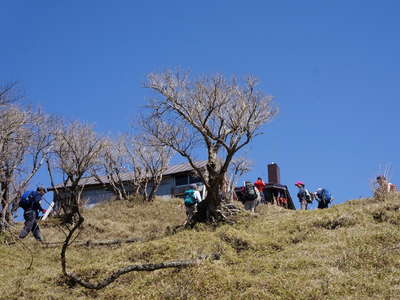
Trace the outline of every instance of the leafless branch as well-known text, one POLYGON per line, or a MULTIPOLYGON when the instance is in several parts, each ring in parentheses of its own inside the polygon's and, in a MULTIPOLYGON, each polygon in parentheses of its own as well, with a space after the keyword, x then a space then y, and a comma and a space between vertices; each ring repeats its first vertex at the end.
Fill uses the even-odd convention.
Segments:
MULTIPOLYGON (((79 241, 71 243, 69 244, 72 246, 82 246, 89 247, 102 246, 119 245, 129 243, 143 242, 145 239, 135 237, 135 238, 124 239, 104 240, 95 240, 79 241)), ((50 243, 44 243, 44 245, 48 248, 61 246, 60 245, 64 244, 64 242, 52 242, 50 243)))
POLYGON ((0 109, 0 175, 1 215, 2 225, 12 221, 12 215, 18 207, 18 201, 22 193, 28 185, 31 180, 41 167, 53 141, 52 137, 48 129, 48 125, 50 118, 41 111, 36 111, 28 110, 12 104, 9 104, 0 109))

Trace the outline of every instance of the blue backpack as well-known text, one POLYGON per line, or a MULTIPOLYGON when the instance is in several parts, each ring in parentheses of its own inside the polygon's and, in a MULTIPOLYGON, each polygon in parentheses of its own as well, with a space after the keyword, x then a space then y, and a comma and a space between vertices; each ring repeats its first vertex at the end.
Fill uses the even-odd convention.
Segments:
POLYGON ((25 210, 31 209, 32 208, 33 200, 33 191, 26 191, 21 197, 19 204, 19 206, 23 208, 25 210))
POLYGON ((197 202, 194 196, 195 191, 191 189, 184 192, 184 202, 185 206, 191 206, 195 204, 197 202))
POLYGON ((330 192, 328 190, 324 189, 318 194, 320 194, 320 198, 324 199, 328 204, 330 202, 332 197, 331 196, 330 192))

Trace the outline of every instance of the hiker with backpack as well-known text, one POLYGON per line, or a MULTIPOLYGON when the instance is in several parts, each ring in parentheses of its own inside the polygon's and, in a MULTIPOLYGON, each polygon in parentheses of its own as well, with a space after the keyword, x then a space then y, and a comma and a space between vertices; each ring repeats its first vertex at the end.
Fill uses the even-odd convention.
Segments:
POLYGON ((185 222, 187 223, 191 220, 196 210, 197 206, 197 204, 201 202, 202 200, 200 193, 197 189, 197 185, 196 184, 192 184, 188 187, 190 188, 184 192, 184 202, 186 210, 187 221, 185 222))
POLYGON ((19 235, 19 238, 22 239, 26 237, 31 231, 36 240, 43 242, 43 240, 37 220, 39 217, 39 211, 44 214, 47 211, 41 207, 40 201, 42 200, 43 196, 46 192, 46 189, 43 187, 38 187, 36 191, 26 191, 22 196, 20 200, 19 206, 23 208, 24 212, 24 218, 25 222, 22 230, 19 235))
POLYGON ((374 193, 376 197, 383 197, 389 193, 396 192, 397 190, 396 185, 393 184, 388 181, 385 176, 381 175, 376 178, 376 182, 377 188, 376 188, 374 193))
POLYGON ((307 210, 307 208, 308 204, 312 203, 313 197, 313 195, 305 188, 305 184, 303 182, 299 181, 295 183, 295 186, 299 188, 299 190, 297 194, 297 196, 299 200, 301 208, 301 210, 307 210))
POLYGON ((327 189, 323 188, 318 188, 315 193, 315 199, 317 200, 318 204, 318 209, 321 209, 328 208, 328 206, 332 199, 330 192, 327 189))
POLYGON ((261 177, 258 177, 255 183, 254 184, 258 190, 260 194, 261 199, 261 203, 265 203, 266 201, 265 202, 265 197, 264 192, 263 192, 266 186, 266 185, 262 179, 261 177))
POLYGON ((253 213, 255 212, 255 208, 260 200, 262 199, 258 190, 252 182, 246 181, 243 188, 242 187, 242 192, 244 200, 244 207, 245 209, 250 211, 253 213))

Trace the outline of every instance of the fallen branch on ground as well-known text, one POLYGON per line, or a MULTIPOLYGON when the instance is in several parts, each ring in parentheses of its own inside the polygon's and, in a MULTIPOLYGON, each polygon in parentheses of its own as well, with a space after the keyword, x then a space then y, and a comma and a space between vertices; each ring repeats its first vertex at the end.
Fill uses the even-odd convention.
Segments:
MULTIPOLYGON (((92 283, 83 279, 78 275, 72 272, 67 272, 67 264, 66 253, 69 246, 74 243, 73 235, 79 229, 84 222, 84 218, 80 213, 78 204, 73 212, 76 220, 78 221, 71 227, 67 227, 69 232, 64 241, 61 250, 61 266, 63 275, 69 280, 82 286, 89 289, 101 289, 107 286, 124 274, 135 271, 151 271, 168 268, 181 268, 200 264, 204 260, 208 258, 212 260, 216 260, 219 259, 219 255, 215 254, 209 255, 204 255, 192 260, 186 260, 167 262, 163 262, 156 264, 140 264, 132 265, 116 270, 103 280, 96 283, 92 283)), ((96 243, 102 245, 109 244, 117 244, 121 242, 120 240, 113 240, 109 241, 99 241, 96 243)), ((130 242, 134 242, 139 239, 130 239, 130 242)))
POLYGON ((218 260, 219 256, 216 254, 211 255, 205 255, 201 256, 196 259, 192 260, 186 260, 166 262, 155 264, 140 264, 132 265, 119 269, 115 271, 109 276, 103 280, 97 283, 93 283, 86 281, 82 279, 77 275, 73 273, 67 273, 67 276, 75 282, 84 287, 90 289, 94 289, 98 290, 103 288, 110 284, 124 274, 135 271, 152 271, 160 269, 171 268, 182 268, 197 265, 206 259, 210 258, 212 260, 218 260))
MULTIPOLYGON (((70 244, 72 246, 84 246, 88 247, 95 246, 99 246, 118 245, 128 243, 132 243, 146 241, 145 239, 136 237, 134 238, 125 239, 105 240, 97 240, 77 241, 70 244)), ((64 244, 64 242, 48 242, 46 243, 42 243, 47 247, 45 248, 50 248, 57 247, 64 244)))

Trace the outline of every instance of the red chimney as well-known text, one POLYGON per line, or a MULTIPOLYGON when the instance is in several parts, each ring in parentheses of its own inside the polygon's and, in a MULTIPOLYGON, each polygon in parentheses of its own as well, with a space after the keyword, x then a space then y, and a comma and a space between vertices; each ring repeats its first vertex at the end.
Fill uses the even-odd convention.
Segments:
POLYGON ((280 170, 279 166, 275 163, 272 163, 268 164, 268 182, 271 184, 280 184, 280 170))

